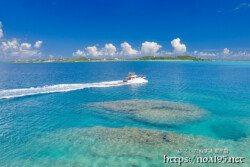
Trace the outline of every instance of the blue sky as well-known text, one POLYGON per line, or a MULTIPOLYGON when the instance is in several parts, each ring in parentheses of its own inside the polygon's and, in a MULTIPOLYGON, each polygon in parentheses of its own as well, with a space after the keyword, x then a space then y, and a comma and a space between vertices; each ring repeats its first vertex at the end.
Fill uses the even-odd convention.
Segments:
POLYGON ((95 57, 101 58, 108 57, 137 57, 150 55, 159 56, 176 56, 185 54, 190 56, 207 57, 217 59, 242 60, 250 60, 250 0, 211 0, 207 1, 199 0, 160 0, 87 0, 83 1, 67 0, 9 0, 0 2, 0 60, 20 59, 74 57, 78 56, 95 57))

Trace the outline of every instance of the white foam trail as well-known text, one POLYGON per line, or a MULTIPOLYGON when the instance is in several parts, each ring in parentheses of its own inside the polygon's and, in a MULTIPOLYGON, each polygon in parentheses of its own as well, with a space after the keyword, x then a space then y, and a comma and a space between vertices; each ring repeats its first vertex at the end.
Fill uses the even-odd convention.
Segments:
POLYGON ((101 87, 107 87, 120 86, 132 84, 137 84, 149 82, 147 80, 140 78, 130 82, 124 83, 122 80, 105 82, 94 83, 78 84, 61 84, 48 86, 24 88, 18 89, 0 90, 0 99, 6 99, 20 97, 32 95, 41 94, 51 93, 60 92, 65 92, 82 89, 88 88, 101 87))

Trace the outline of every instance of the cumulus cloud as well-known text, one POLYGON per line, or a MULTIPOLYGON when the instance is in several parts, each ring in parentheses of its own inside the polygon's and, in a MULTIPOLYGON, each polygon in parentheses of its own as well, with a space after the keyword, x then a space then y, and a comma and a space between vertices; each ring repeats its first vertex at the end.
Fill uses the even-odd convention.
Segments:
POLYGON ((130 44, 126 42, 125 42, 121 44, 121 47, 122 49, 120 54, 123 56, 133 56, 138 54, 138 51, 132 48, 130 44))
POLYGON ((85 52, 80 50, 79 48, 75 53, 74 51, 72 55, 75 57, 84 56, 86 56, 85 52))
MULTIPOLYGON (((119 57, 124 58, 127 56, 139 57, 146 56, 179 56, 180 54, 187 53, 187 55, 198 57, 215 59, 228 60, 248 60, 250 59, 250 55, 247 51, 243 52, 242 51, 238 52, 229 51, 228 47, 223 49, 224 50, 219 50, 201 51, 194 50, 194 51, 187 52, 185 44, 181 43, 179 38, 177 38, 173 40, 172 39, 171 43, 174 48, 174 51, 170 52, 166 50, 163 50, 159 51, 159 49, 163 47, 155 42, 151 42, 145 41, 142 45, 140 50, 133 49, 133 48, 129 43, 125 42, 121 43, 121 48, 120 52, 112 43, 107 44, 102 48, 98 48, 96 44, 96 46, 90 46, 85 48, 85 50, 81 50, 79 49, 75 51, 72 55, 75 56, 84 56, 102 58, 112 57, 117 56, 121 56, 119 57)), ((8 44, 13 47, 17 47, 15 42, 8 44)), ((23 46, 27 49, 31 47, 27 45, 27 44, 23 44, 23 46)))
MULTIPOLYGON (((34 48, 30 43, 19 43, 17 39, 13 39, 1 42, 0 45, 0 59, 10 59, 27 58, 35 56, 41 56, 42 54, 42 52, 38 49, 41 47, 42 41, 38 41, 34 44, 34 48)), ((3 35, 2 24, 0 20, 0 38, 4 36, 3 35)))
POLYGON ((31 48, 31 44, 27 43, 21 43, 20 48, 20 50, 29 50, 31 48))
POLYGON ((2 23, 0 20, 0 38, 4 37, 3 36, 2 23))
POLYGON ((23 58, 27 58, 33 56, 37 56, 41 55, 41 54, 40 50, 31 47, 33 46, 29 43, 22 43, 20 44, 16 39, 12 39, 12 40, 6 42, 2 42, 0 46, 0 54, 4 55, 5 56, 19 57, 23 58))
POLYGON ((86 52, 87 50, 87 55, 91 57, 95 57, 100 56, 103 54, 99 51, 98 50, 96 46, 93 46, 85 48, 86 52))
POLYGON ((34 45, 35 48, 40 48, 43 42, 44 41, 36 41, 36 43, 34 45))
POLYGON ((112 44, 105 44, 105 47, 101 49, 100 55, 109 56, 114 56, 116 53, 116 47, 112 44))
POLYGON ((78 49, 77 51, 72 53, 73 56, 80 56, 99 57, 105 57, 124 56, 156 56, 160 54, 157 52, 162 46, 154 42, 149 42, 147 41, 143 43, 140 51, 137 50, 132 48, 132 47, 129 43, 125 42, 121 44, 121 51, 119 52, 118 53, 116 47, 112 44, 111 43, 107 44, 102 48, 99 48, 98 50, 97 46, 90 46, 85 48, 85 52, 78 49))
POLYGON ((141 53, 143 56, 157 56, 157 51, 163 46, 156 44, 158 43, 153 42, 149 42, 147 41, 143 43, 142 42, 141 53))
POLYGON ((90 46, 85 48, 86 52, 85 54, 85 52, 78 49, 77 51, 73 53, 73 56, 87 56, 92 57, 109 56, 114 56, 116 55, 116 51, 117 51, 115 46, 112 44, 105 44, 105 46, 103 48, 99 49, 95 46, 90 46))
POLYGON ((16 39, 13 39, 13 40, 5 42, 2 42, 1 47, 1 51, 4 52, 18 49, 19 45, 19 44, 16 39))
POLYGON ((230 53, 229 49, 225 48, 224 47, 223 54, 226 55, 230 54, 230 53))
POLYGON ((186 48, 185 44, 181 44, 180 42, 180 38, 177 38, 173 40, 172 39, 171 44, 174 49, 174 53, 178 54, 182 54, 186 52, 186 48))

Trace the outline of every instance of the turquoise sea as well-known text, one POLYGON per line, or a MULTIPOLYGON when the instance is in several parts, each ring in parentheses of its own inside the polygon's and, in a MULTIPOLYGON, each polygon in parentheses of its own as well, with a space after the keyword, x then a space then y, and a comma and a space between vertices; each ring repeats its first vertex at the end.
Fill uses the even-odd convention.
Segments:
MULTIPOLYGON (((168 164, 163 162, 163 155, 181 156, 175 151, 180 148, 189 150, 204 149, 227 148, 229 152, 228 156, 245 157, 245 164, 225 164, 229 166, 249 166, 250 148, 250 62, 218 62, 150 61, 135 61, 125 62, 98 62, 64 63, 0 63, 0 166, 12 167, 33 166, 116 166, 167 166, 179 164, 168 164), (147 75, 148 83, 126 85, 119 83, 129 72, 147 75), (161 115, 164 111, 171 115, 161 115), (187 114, 190 110, 191 114, 187 114)), ((182 164, 189 166, 199 166, 199 164, 182 164)), ((194 152, 180 155, 193 156, 194 152)), ((218 166, 218 164, 205 164, 213 166, 218 166)))

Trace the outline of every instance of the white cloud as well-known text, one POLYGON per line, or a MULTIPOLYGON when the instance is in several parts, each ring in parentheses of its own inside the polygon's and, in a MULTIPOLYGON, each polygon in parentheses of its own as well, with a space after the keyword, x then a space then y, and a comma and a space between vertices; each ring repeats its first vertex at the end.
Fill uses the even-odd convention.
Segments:
POLYGON ((228 50, 230 49, 224 48, 222 52, 220 51, 216 51, 216 50, 213 52, 202 52, 204 51, 198 52, 195 54, 195 51, 193 55, 194 56, 196 56, 204 58, 208 58, 216 60, 250 60, 250 53, 248 53, 247 51, 243 51, 233 52, 228 50))
POLYGON ((35 48, 40 48, 43 42, 44 41, 36 41, 36 43, 34 45, 35 48))
POLYGON ((180 42, 180 38, 177 38, 171 41, 172 46, 174 49, 174 53, 178 54, 182 54, 186 52, 186 48, 185 44, 181 44, 180 42))
POLYGON ((72 55, 76 57, 81 56, 86 56, 85 52, 80 50, 79 48, 75 53, 74 51, 72 55))
MULTIPOLYGON (((9 60, 12 59, 27 58, 35 56, 41 56, 42 54, 42 52, 38 49, 41 47, 42 41, 37 41, 34 46, 34 47, 29 43, 21 43, 21 44, 16 40, 18 39, 12 39, 0 43, 0 59, 5 59, 9 60)), ((3 37, 2 24, 0 20, 0 38, 3 37)))
POLYGON ((2 42, 1 47, 1 51, 4 52, 10 51, 18 49, 19 45, 19 44, 16 39, 11 40, 13 41, 2 42))
MULTIPOLYGON (((159 50, 162 46, 154 42, 150 42, 146 41, 142 44, 142 46, 140 50, 133 49, 133 48, 129 43, 125 42, 121 43, 121 50, 117 52, 117 48, 112 44, 111 43, 107 44, 102 48, 97 48, 98 45, 94 46, 86 47, 84 51, 79 49, 75 51, 72 55, 75 56, 83 56, 94 57, 101 58, 99 57, 105 58, 117 56, 125 57, 126 56, 140 57, 145 56, 177 56, 181 54, 179 53, 185 53, 188 55, 197 57, 226 60, 248 60, 250 59, 250 55, 247 51, 243 52, 242 51, 238 52, 233 52, 228 50, 230 49, 224 47, 223 51, 216 49, 204 51, 198 51, 196 50, 188 52, 186 51, 186 47, 185 45, 180 43, 180 39, 176 37, 171 43, 174 48, 174 52, 170 52, 166 50, 159 50)), ((5 48, 11 47, 16 49, 17 45, 15 41, 14 41, 10 43, 5 48)), ((27 49, 30 47, 26 45, 28 44, 22 44, 27 47, 25 48, 27 49)))
POLYGON ((246 51, 239 51, 237 52, 229 52, 229 53, 228 55, 222 54, 222 56, 217 59, 233 60, 250 60, 250 53, 249 53, 246 51))
POLYGON ((108 56, 115 56, 116 54, 116 47, 112 44, 105 44, 105 46, 99 50, 96 46, 93 46, 85 48, 86 52, 87 50, 86 55, 92 57, 108 56))
POLYGON ((102 56, 109 57, 109 56, 113 57, 117 55, 122 56, 134 56, 139 55, 144 56, 148 55, 149 56, 155 56, 159 54, 157 52, 162 46, 154 42, 149 42, 145 41, 147 42, 142 43, 142 46, 140 52, 132 48, 130 44, 126 42, 122 43, 121 46, 121 51, 119 52, 118 53, 116 47, 112 44, 105 44, 105 46, 104 47, 99 49, 95 46, 90 46, 85 48, 86 52, 85 54, 84 51, 78 50, 71 55, 76 56, 81 56, 98 57, 102 56))
POLYGON ((147 41, 143 43, 142 42, 141 52, 142 56, 157 56, 157 51, 163 46, 156 44, 158 43, 153 42, 149 42, 147 41))
POLYGON ((223 54, 226 55, 230 54, 230 53, 229 49, 225 48, 224 47, 223 54))
POLYGON ((19 42, 15 39, 5 42, 2 42, 0 46, 0 54, 4 55, 5 57, 10 58, 9 56, 15 57, 17 58, 19 57, 23 58, 27 58, 33 56, 37 56, 41 55, 41 54, 40 50, 31 47, 33 46, 29 43, 23 43, 19 44, 19 42))
POLYGON ((112 44, 105 44, 105 47, 101 49, 101 51, 100 55, 109 56, 114 56, 116 53, 116 47, 112 44))
POLYGON ((0 38, 4 37, 3 36, 2 23, 0 20, 0 38))
POLYGON ((238 51, 240 52, 233 53, 232 56, 233 57, 241 58, 246 59, 250 60, 249 59, 250 57, 250 53, 249 53, 246 51, 238 51))
POLYGON ((138 51, 132 48, 130 44, 126 42, 125 42, 121 44, 122 51, 121 51, 120 55, 125 56, 133 56, 138 54, 138 51))
POLYGON ((200 52, 199 51, 198 56, 205 57, 210 57, 217 56, 219 54, 213 53, 204 52, 200 52))
POLYGON ((21 43, 20 48, 20 50, 29 50, 31 48, 31 44, 27 43, 21 43))
POLYGON ((99 52, 96 46, 91 46, 93 47, 88 47, 84 49, 87 51, 87 55, 91 57, 95 57, 103 55, 101 54, 103 53, 99 52))

